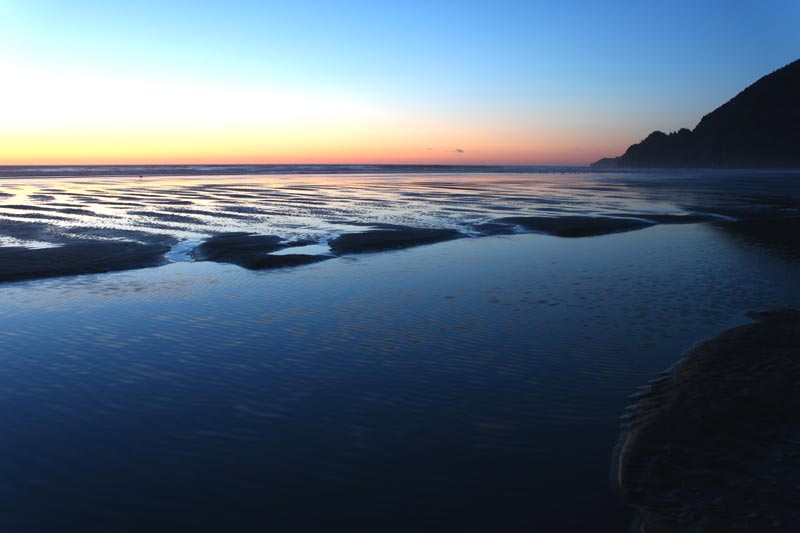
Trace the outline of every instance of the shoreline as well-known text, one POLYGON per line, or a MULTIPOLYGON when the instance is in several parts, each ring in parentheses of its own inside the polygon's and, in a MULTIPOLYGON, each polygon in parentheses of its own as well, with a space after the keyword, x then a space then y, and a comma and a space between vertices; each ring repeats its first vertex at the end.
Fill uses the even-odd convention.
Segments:
MULTIPOLYGON (((386 224, 369 226, 363 231, 343 233, 331 239, 316 241, 306 239, 289 240, 277 235, 267 235, 248 232, 228 232, 208 235, 186 254, 192 260, 235 264, 250 270, 259 270, 294 267, 352 254, 379 252, 432 244, 458 238, 475 238, 530 233, 565 238, 584 238, 639 230, 664 224, 695 224, 716 221, 729 228, 736 222, 724 221, 715 216, 697 214, 675 215, 619 214, 615 216, 507 217, 474 226, 474 231, 461 231, 450 228, 424 228, 386 224), (302 251, 309 246, 322 247, 321 253, 290 253, 292 247, 302 251)), ((153 267, 171 262, 166 258, 182 241, 164 235, 97 228, 71 228, 69 238, 60 237, 57 229, 44 222, 21 221, 6 229, 6 237, 13 239, 30 239, 51 245, 39 248, 14 245, 0 246, 0 282, 7 282, 153 267)))
MULTIPOLYGON (((692 213, 677 215, 620 214, 606 216, 506 217, 475 225, 471 230, 461 231, 451 228, 424 228, 386 224, 368 224, 363 231, 347 232, 319 241, 306 239, 292 240, 275 235, 267 235, 250 232, 225 232, 208 235, 196 246, 188 250, 186 256, 194 261, 210 261, 235 264, 250 270, 261 270, 296 267, 350 254, 372 253, 428 245, 459 238, 476 238, 530 233, 563 238, 583 238, 635 231, 660 225, 681 224, 711 224, 734 235, 784 246, 792 253, 798 253, 795 234, 800 218, 757 220, 731 220, 723 215, 692 213), (312 254, 302 253, 309 246, 321 249, 312 254), (290 253, 296 247, 301 253, 290 253)), ((98 228, 70 228, 69 238, 60 237, 56 228, 44 222, 18 220, 5 233, 8 238, 39 240, 51 246, 37 248, 14 245, 0 246, 0 283, 153 267, 171 262, 167 257, 184 241, 160 234, 98 228)))
MULTIPOLYGON (((8 335, 1 337, 9 358, 6 387, 51 406, 53 362, 68 365, 55 391, 63 400, 33 421, 41 431, 23 441, 30 418, 9 418, 8 465, 29 457, 56 457, 65 470, 80 472, 86 445, 85 435, 68 429, 87 422, 97 438, 91 442, 111 483, 131 479, 117 475, 114 465, 134 457, 136 470, 152 474, 151 481, 135 486, 142 499, 123 500, 89 485, 34 471, 14 471, 6 481, 7 507, 22 519, 43 516, 25 484, 29 479, 45 479, 44 489, 67 490, 85 505, 73 516, 100 522, 107 530, 127 519, 127 502, 166 503, 171 511, 192 496, 201 508, 217 502, 203 497, 212 477, 184 477, 196 472, 197 460, 212 466, 231 457, 253 466, 264 480, 274 458, 306 472, 313 453, 287 453, 302 448, 308 434, 300 419, 340 437, 342 455, 315 463, 312 471, 343 472, 347 477, 326 477, 324 489, 339 489, 343 502, 364 502, 340 483, 366 487, 371 510, 385 501, 385 491, 375 489, 375 464, 391 464, 396 451, 414 455, 380 479, 409 475, 409 483, 394 492, 390 501, 403 502, 406 487, 429 486, 422 515, 410 516, 407 530, 442 510, 440 494, 450 502, 482 501, 475 516, 447 509, 471 509, 471 506, 446 507, 446 515, 497 528, 497 516, 549 530, 625 532, 631 515, 609 488, 608 461, 627 393, 675 359, 684 346, 736 322, 745 309, 768 308, 782 302, 776 293, 784 285, 762 275, 755 287, 719 282, 717 272, 735 280, 749 275, 743 253, 763 266, 763 275, 783 261, 729 239, 710 225, 660 225, 646 231, 575 240, 529 234, 480 239, 456 239, 399 253, 363 254, 280 272, 251 272, 230 264, 178 262, 161 268, 2 286, 8 335), (189 457, 171 470, 179 481, 181 500, 152 496, 164 474, 160 458, 189 457), (375 413, 398 413, 406 427, 420 428, 428 438, 412 448, 397 438, 398 424, 375 413), (219 392, 250 409, 235 411, 237 423, 225 425, 231 411, 207 408, 219 392), (325 385, 331 395, 317 389, 283 409, 286 392, 325 385), (378 419, 380 426, 363 438, 339 430, 378 419), (139 442, 165 442, 143 458, 135 454, 139 442), (424 461, 439 456, 438 449, 457 455, 458 462, 424 461), (118 429, 134 417, 144 422, 131 432, 118 429), (450 435, 458 439, 454 447, 432 448, 450 435), (254 430, 265 439, 252 449, 248 438, 254 430), (160 402, 159 389, 143 385, 155 381, 170 395, 160 402), (276 434, 285 435, 286 447, 271 447, 276 434), (95 515, 93 509, 111 509, 114 514, 95 515), (430 466, 439 469, 431 487, 430 466), (182 435, 196 435, 188 448, 182 435), (716 296, 724 308, 711 308, 716 296), (174 417, 164 407, 182 410, 174 417)), ((234 484, 235 496, 263 502, 251 485, 234 484)), ((307 479, 301 494, 319 487, 318 477, 297 475, 285 479, 307 479)), ((171 514, 173 529, 187 528, 182 515, 171 514)), ((46 513, 42 521, 68 520, 62 513, 46 513)), ((238 483, 225 469, 218 470, 224 482, 238 483)), ((380 507, 395 515, 400 506, 380 507)))
POLYGON ((795 481, 800 473, 800 458, 796 438, 800 431, 800 395, 795 386, 800 373, 800 310, 787 309, 747 314, 757 322, 729 329, 692 347, 680 361, 635 395, 636 401, 628 415, 618 460, 617 481, 628 503, 638 510, 641 532, 684 531, 757 531, 800 527, 800 515, 797 511, 800 493, 795 481))

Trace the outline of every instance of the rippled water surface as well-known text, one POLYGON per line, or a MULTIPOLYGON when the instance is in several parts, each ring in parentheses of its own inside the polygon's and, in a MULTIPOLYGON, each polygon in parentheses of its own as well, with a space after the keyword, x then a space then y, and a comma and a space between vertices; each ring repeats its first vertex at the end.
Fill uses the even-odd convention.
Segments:
MULTIPOLYGON (((625 531, 631 521, 613 487, 611 461, 628 395, 673 363, 690 344, 740 322, 746 310, 800 305, 798 257, 773 243, 707 223, 655 226, 635 232, 575 239, 530 234, 462 239, 413 249, 343 257, 290 270, 251 272, 232 265, 179 261, 152 269, 0 285, 0 421, 0 530, 15 532, 86 531, 625 531)), ((659 213, 710 212, 729 218, 738 208, 791 214, 794 177, 774 174, 755 184, 751 175, 485 174, 423 175, 270 176, 5 180, 0 183, 0 230, 22 221, 44 221, 62 231, 105 237, 99 228, 164 233, 192 242, 216 231, 243 230, 320 240, 378 222, 459 229, 474 236, 473 225, 513 213, 659 213)), ((6 231, 6 244, 53 244, 6 231)))
POLYGON ((644 213, 684 214, 697 212, 724 215, 741 208, 795 209, 795 204, 787 204, 787 194, 797 195, 797 175, 785 173, 678 173, 621 174, 613 173, 474 173, 293 175, 53 178, 0 179, 0 244, 47 245, 55 232, 69 238, 88 237, 100 239, 136 237, 136 233, 169 235, 182 239, 197 239, 215 232, 245 231, 275 234, 288 239, 309 238, 323 242, 338 234, 373 224, 387 223, 423 227, 444 227, 457 229, 471 236, 482 232, 474 227, 500 217, 527 215, 632 215, 644 213), (33 231, 36 224, 48 224, 48 232, 33 231))

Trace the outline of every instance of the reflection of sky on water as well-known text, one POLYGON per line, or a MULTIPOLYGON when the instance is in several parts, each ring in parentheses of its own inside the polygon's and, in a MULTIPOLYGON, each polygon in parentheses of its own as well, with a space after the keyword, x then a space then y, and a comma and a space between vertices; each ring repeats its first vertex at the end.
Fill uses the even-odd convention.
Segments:
POLYGON ((112 531, 255 530, 443 531, 456 529, 582 531, 622 531, 629 525, 609 484, 609 465, 627 395, 672 363, 692 343, 740 321, 745 310, 800 304, 796 261, 727 236, 709 225, 658 226, 632 233, 574 240, 532 235, 455 241, 403 251, 343 258, 286 271, 250 272, 231 265, 181 263, 140 271, 13 284, 1 287, 0 394, 4 436, 0 448, 0 521, 12 529, 47 531, 66 523, 112 531))
POLYGON ((797 180, 793 174, 762 174, 681 172, 626 174, 604 173, 549 173, 535 174, 381 174, 226 176, 194 176, 146 178, 80 178, 0 179, 0 232, 22 239, 8 229, 13 223, 36 222, 53 224, 68 236, 104 236, 101 230, 131 230, 172 235, 181 238, 196 239, 217 231, 250 231, 292 238, 326 239, 341 232, 362 229, 364 224, 388 223, 425 227, 450 227, 474 234, 473 226, 497 218, 517 215, 614 214, 705 212, 764 204, 772 209, 796 207, 786 204, 786 194, 797 180))

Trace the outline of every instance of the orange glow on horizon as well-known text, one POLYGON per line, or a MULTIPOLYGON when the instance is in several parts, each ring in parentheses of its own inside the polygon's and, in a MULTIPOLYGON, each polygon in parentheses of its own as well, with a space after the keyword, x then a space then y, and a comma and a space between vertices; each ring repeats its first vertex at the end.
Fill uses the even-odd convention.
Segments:
POLYGON ((403 131, 391 124, 386 126, 337 127, 332 125, 313 134, 290 128, 278 134, 251 128, 210 131, 192 131, 176 128, 163 128, 152 133, 144 128, 125 130, 119 128, 105 132, 85 131, 40 133, 33 131, 12 135, 0 135, 0 165, 60 165, 189 164, 411 164, 582 165, 619 150, 613 146, 582 151, 559 139, 535 140, 505 139, 496 134, 466 134, 460 131, 443 128, 436 132, 429 124, 403 131), (414 131, 427 131, 428 135, 416 135, 414 131), (450 145, 444 146, 439 139, 447 139, 450 145))
POLYGON ((340 94, 297 90, 177 83, 164 81, 111 79, 73 72, 46 72, 0 64, 17 83, 0 85, 0 111, 4 121, 0 133, 0 165, 155 164, 583 164, 619 152, 624 140, 604 139, 601 147, 595 138, 574 138, 576 118, 545 109, 533 118, 507 113, 502 116, 473 115, 466 111, 441 110, 421 105, 412 109, 393 101, 372 100, 357 94, 340 94))
POLYGON ((464 165, 575 166, 583 166, 602 157, 618 152, 603 152, 589 158, 571 158, 554 156, 532 159, 524 156, 501 158, 489 158, 476 155, 469 157, 419 157, 412 155, 403 156, 399 154, 391 156, 362 155, 358 156, 316 154, 304 156, 281 155, 273 157, 249 156, 245 154, 229 156, 185 156, 177 155, 166 157, 143 156, 139 157, 128 156, 110 157, 97 156, 88 157, 51 155, 32 158, 0 158, 0 166, 36 166, 149 165, 314 165, 379 165, 383 164, 432 165, 464 165))
MULTIPOLYGON (((307 135, 300 132, 287 132, 282 135, 230 131, 214 133, 176 131, 153 133, 116 131, 102 136, 92 132, 76 133, 71 136, 55 134, 41 135, 32 132, 26 135, 0 136, 0 165, 111 164, 583 164, 609 153, 609 149, 587 152, 565 149, 555 144, 544 145, 537 149, 512 143, 476 137, 458 139, 447 147, 438 147, 433 142, 420 144, 398 135, 352 131, 347 135, 307 135)), ((442 137, 452 139, 457 137, 455 132, 442 137)))

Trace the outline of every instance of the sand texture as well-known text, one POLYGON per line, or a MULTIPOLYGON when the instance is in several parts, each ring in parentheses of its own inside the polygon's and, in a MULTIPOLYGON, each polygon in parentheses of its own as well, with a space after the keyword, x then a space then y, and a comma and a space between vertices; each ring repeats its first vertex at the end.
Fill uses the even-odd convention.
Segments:
POLYGON ((639 510, 643 532, 723 532, 800 531, 800 311, 786 310, 751 315, 759 322, 731 329, 692 348, 678 365, 643 390, 629 417, 628 430, 620 456, 619 481, 627 500, 639 510))

